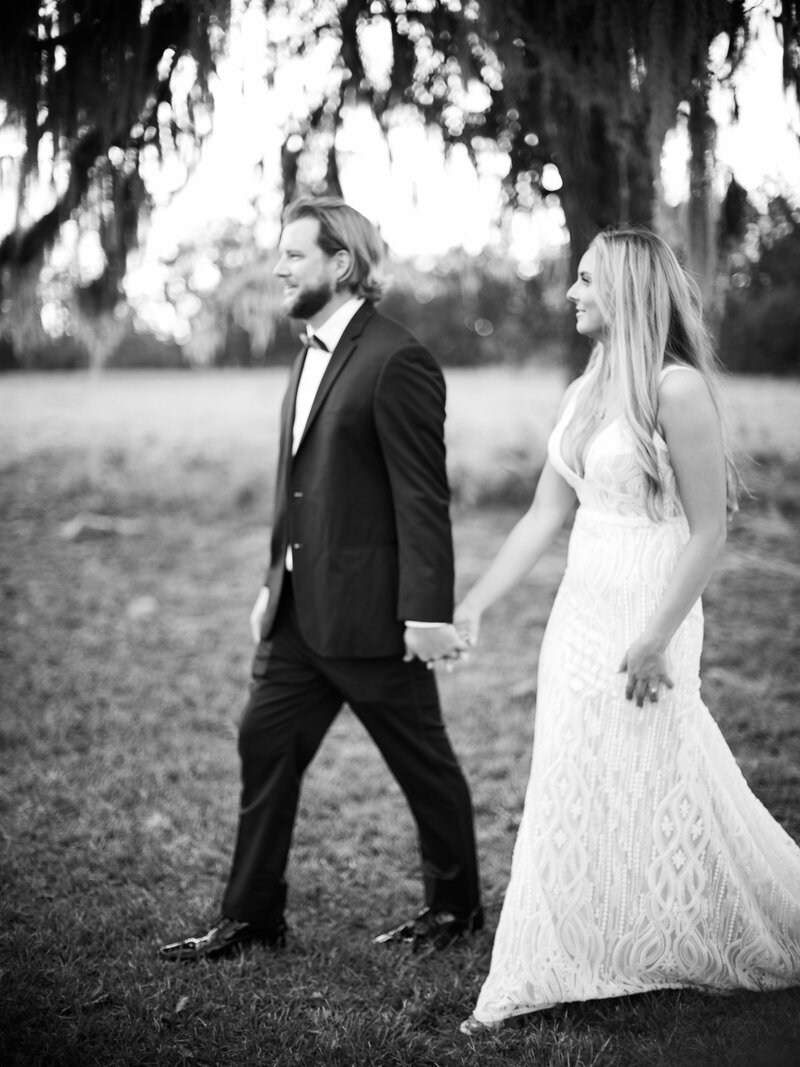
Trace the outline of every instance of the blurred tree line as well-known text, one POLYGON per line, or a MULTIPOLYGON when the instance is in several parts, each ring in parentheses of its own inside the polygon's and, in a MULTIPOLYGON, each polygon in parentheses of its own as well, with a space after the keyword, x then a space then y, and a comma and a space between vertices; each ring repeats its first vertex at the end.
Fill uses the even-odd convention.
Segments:
POLYGON ((740 241, 730 243, 726 258, 726 275, 727 289, 718 331, 719 348, 725 364, 732 372, 756 372, 779 375, 800 373, 800 210, 783 196, 774 196, 764 214, 748 211, 740 241))
MULTIPOLYGON (((410 326, 444 365, 467 366, 506 362, 549 361, 561 358, 564 339, 572 333, 573 318, 563 297, 567 287, 567 259, 554 260, 536 277, 521 277, 510 259, 486 253, 475 256, 454 249, 425 271, 403 260, 389 264, 389 287, 380 305, 385 313, 410 326)), ((244 367, 289 364, 299 351, 298 329, 281 312, 279 287, 271 274, 273 258, 250 248, 253 258, 244 266, 223 266, 224 255, 219 255, 220 279, 211 293, 192 292, 192 278, 197 251, 188 248, 172 265, 172 277, 168 285, 179 305, 188 299, 196 307, 191 316, 191 334, 183 344, 134 325, 135 318, 128 314, 103 363, 108 368, 157 367, 244 367)), ((0 369, 78 369, 90 366, 91 354, 79 335, 66 335, 53 339, 37 329, 26 350, 24 361, 17 360, 9 341, 0 339, 0 369)))
MULTIPOLYGON (((547 195, 546 170, 556 168, 561 182, 558 194, 570 235, 568 277, 595 231, 613 222, 640 222, 663 230, 668 225, 660 195, 660 156, 664 139, 682 109, 691 146, 689 195, 679 230, 669 234, 705 285, 707 302, 719 321, 724 359, 744 369, 797 370, 796 332, 789 292, 797 287, 795 248, 797 221, 790 204, 758 223, 733 181, 721 211, 712 196, 714 124, 708 103, 715 79, 729 82, 747 51, 757 9, 740 0, 250 0, 283 21, 268 38, 268 82, 292 56, 310 54, 322 41, 337 43, 336 60, 321 94, 310 97, 286 132, 280 158, 285 200, 301 192, 341 191, 336 140, 347 108, 366 104, 387 135, 398 113, 410 110, 440 130, 445 148, 461 144, 475 161, 488 143, 509 161, 504 184, 506 207, 525 210, 547 195), (725 33, 728 51, 722 68, 711 63, 711 44, 725 33), (367 31, 380 33, 386 60, 379 63, 367 44, 367 31), (767 322, 770 336, 787 331, 764 359, 767 322)), ((221 363, 284 358, 294 340, 272 312, 268 257, 237 234, 233 246, 214 251, 217 287, 192 290, 191 271, 169 264, 176 323, 195 319, 191 336, 173 331, 171 343, 136 337, 122 288, 129 252, 135 247, 148 209, 147 171, 167 159, 189 172, 212 125, 214 99, 208 83, 230 30, 231 0, 20 0, 0 7, 0 96, 7 126, 24 131, 24 151, 18 160, 0 159, 0 181, 18 183, 16 226, 0 242, 0 332, 23 363, 131 361, 221 363), (87 279, 53 262, 50 251, 69 228, 73 243, 94 238, 101 266, 87 279), (52 207, 37 208, 37 170, 49 151, 52 207), (62 333, 58 357, 50 339, 62 333)), ((552 268, 556 276, 522 279, 487 255, 471 264, 451 256, 421 278, 404 266, 388 307, 415 324, 445 362, 522 357, 558 335, 564 321, 552 294, 564 291, 563 263, 552 268)), ((782 0, 774 5, 774 23, 783 47, 783 83, 800 87, 800 1, 782 0)))

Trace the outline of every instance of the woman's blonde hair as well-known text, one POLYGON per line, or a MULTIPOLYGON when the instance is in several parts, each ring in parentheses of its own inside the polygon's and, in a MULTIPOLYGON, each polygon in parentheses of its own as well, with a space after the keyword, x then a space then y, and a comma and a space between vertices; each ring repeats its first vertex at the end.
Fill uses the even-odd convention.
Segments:
POLYGON ((726 466, 728 513, 736 511, 740 479, 724 435, 724 421, 719 397, 717 363, 713 343, 704 321, 699 287, 683 268, 666 242, 644 227, 602 230, 589 245, 596 253, 593 277, 599 308, 607 327, 605 339, 595 345, 584 376, 589 379, 577 398, 574 428, 576 453, 582 455, 593 430, 591 425, 598 392, 602 393, 612 376, 622 385, 622 416, 634 435, 636 454, 645 479, 647 512, 654 518, 662 517, 664 488, 653 437, 657 429, 659 377, 666 363, 695 368, 705 380, 722 422, 726 466))
POLYGON ((356 295, 372 303, 378 302, 384 291, 385 283, 379 272, 384 253, 384 244, 376 228, 366 217, 337 197, 323 196, 300 197, 289 204, 284 211, 282 221, 283 227, 301 218, 315 218, 319 224, 318 245, 326 255, 331 256, 344 249, 350 256, 349 269, 340 281, 340 287, 349 289, 356 295))

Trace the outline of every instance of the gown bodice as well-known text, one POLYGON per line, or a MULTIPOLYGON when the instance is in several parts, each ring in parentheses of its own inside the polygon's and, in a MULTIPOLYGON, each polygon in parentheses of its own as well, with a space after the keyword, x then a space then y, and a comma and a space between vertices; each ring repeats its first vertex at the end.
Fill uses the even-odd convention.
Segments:
MULTIPOLYGON (((632 434, 622 416, 610 419, 590 441, 585 456, 585 469, 582 476, 569 465, 564 458, 563 438, 574 414, 579 392, 585 386, 581 382, 573 393, 550 437, 548 444, 548 456, 552 465, 574 490, 582 507, 626 519, 637 518, 649 521, 645 504, 645 481, 636 456, 632 434)), ((653 436, 663 488, 663 518, 668 519, 682 518, 684 514, 666 443, 656 431, 653 436)))

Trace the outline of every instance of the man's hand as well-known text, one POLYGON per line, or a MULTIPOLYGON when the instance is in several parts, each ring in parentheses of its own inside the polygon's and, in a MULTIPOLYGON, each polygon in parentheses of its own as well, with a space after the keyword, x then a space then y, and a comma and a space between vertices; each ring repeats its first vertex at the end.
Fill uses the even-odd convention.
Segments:
POLYGON ((258 644, 260 640, 264 617, 266 613, 270 594, 268 587, 263 586, 260 590, 250 615, 250 625, 251 633, 254 643, 258 644))
POLYGON ((457 660, 462 653, 468 649, 468 644, 460 637, 453 624, 445 624, 434 627, 407 626, 405 630, 405 662, 417 658, 431 666, 438 660, 443 659, 451 661, 457 660))

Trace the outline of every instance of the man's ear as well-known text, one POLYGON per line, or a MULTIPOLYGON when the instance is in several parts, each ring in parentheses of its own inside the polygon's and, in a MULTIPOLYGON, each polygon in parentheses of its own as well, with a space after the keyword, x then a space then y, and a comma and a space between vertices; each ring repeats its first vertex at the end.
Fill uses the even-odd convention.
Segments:
POLYGON ((336 272, 337 282, 340 284, 349 272, 351 267, 352 259, 351 253, 345 249, 338 249, 334 256, 336 267, 336 272))

